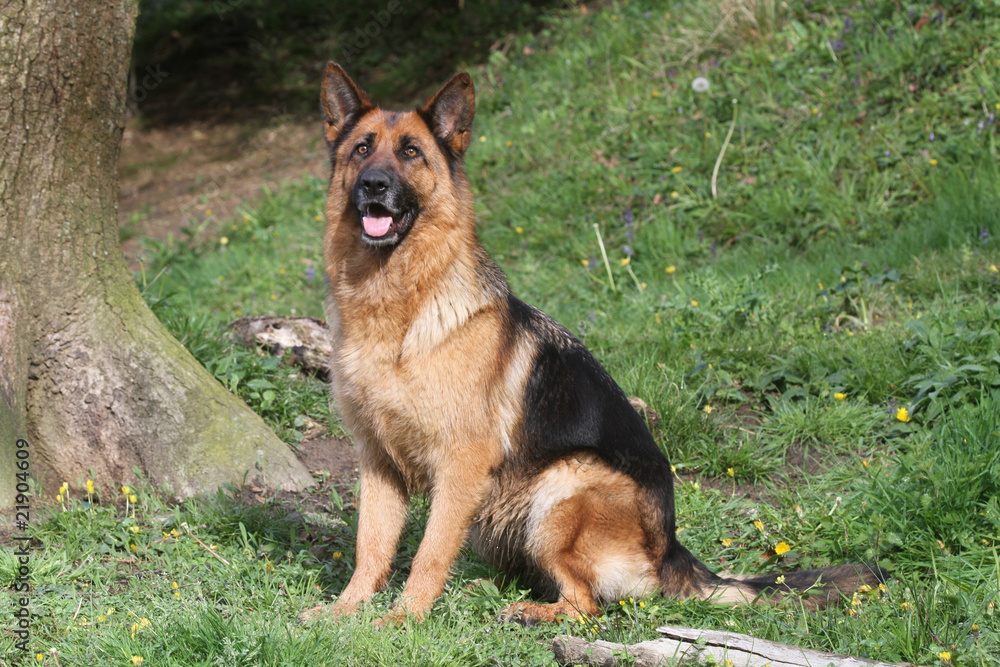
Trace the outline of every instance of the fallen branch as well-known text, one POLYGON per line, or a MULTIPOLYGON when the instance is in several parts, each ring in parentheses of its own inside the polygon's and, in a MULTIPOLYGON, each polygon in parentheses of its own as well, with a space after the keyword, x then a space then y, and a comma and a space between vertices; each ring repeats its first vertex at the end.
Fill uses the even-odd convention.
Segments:
POLYGON ((714 662, 724 666, 729 660, 734 667, 854 667, 914 667, 909 663, 887 663, 833 654, 755 638, 744 634, 695 629, 675 626, 663 626, 657 630, 666 637, 630 645, 601 641, 589 642, 583 639, 561 635, 554 639, 552 648, 557 662, 562 665, 593 665, 601 667, 613 667, 626 664, 638 667, 654 667, 688 663, 714 662))
POLYGON ((230 338, 249 347, 263 347, 272 355, 282 357, 289 353, 289 362, 298 366, 324 380, 328 379, 329 372, 328 361, 333 351, 325 321, 317 318, 306 317, 258 316, 241 318, 229 324, 230 338))

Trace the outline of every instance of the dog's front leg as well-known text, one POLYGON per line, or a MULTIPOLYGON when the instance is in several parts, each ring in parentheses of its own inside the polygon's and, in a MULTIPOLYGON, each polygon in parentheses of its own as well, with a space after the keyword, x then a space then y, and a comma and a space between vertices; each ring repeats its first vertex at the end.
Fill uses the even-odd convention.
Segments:
POLYGON ((479 461, 469 461, 470 457, 458 457, 444 470, 439 471, 431 493, 430 514, 423 538, 412 564, 411 572, 399 600, 392 611, 383 618, 381 622, 402 622, 408 613, 421 621, 443 590, 453 564, 465 540, 469 528, 489 489, 492 469, 487 456, 482 456, 482 450, 477 451, 479 461))
POLYGON ((334 614, 349 614, 356 610, 358 604, 368 599, 377 591, 385 586, 391 570, 391 564, 405 520, 408 504, 408 498, 404 482, 395 471, 377 461, 369 461, 363 456, 360 462, 361 474, 361 484, 355 570, 349 583, 330 610, 334 614))

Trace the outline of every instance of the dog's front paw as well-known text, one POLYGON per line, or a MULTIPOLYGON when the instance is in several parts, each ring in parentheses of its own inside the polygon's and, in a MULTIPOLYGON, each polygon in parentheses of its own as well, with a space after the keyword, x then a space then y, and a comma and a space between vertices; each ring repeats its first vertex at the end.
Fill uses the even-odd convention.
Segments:
POLYGON ((332 620, 355 613, 358 604, 339 601, 331 604, 322 604, 312 608, 302 611, 298 616, 299 623, 312 623, 322 618, 332 620))
POLYGON ((412 619, 419 623, 425 616, 425 612, 410 610, 398 603, 392 610, 374 622, 375 628, 382 628, 388 625, 402 626, 408 619, 412 619))

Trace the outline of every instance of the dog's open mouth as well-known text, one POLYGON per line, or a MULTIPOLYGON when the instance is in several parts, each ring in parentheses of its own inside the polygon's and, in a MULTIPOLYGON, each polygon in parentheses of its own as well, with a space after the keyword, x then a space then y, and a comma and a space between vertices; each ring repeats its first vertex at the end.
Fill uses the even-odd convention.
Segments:
POLYGON ((363 231, 363 239, 369 244, 375 246, 383 246, 395 244, 400 240, 412 222, 412 213, 406 210, 394 212, 382 205, 373 203, 361 212, 363 231))

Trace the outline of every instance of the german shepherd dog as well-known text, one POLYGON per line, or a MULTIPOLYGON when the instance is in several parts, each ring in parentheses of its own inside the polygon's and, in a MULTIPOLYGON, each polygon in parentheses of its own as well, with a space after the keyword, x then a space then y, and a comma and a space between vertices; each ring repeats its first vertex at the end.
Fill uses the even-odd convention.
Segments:
POLYGON ((814 606, 876 578, 876 572, 852 565, 787 574, 780 586, 773 575, 739 579, 718 577, 677 541, 671 468, 640 416, 607 372, 570 332, 543 313, 513 296, 504 276, 477 240, 472 193, 462 167, 474 117, 474 86, 468 74, 459 72, 419 109, 405 112, 386 111, 373 104, 338 64, 328 63, 320 96, 332 169, 326 208, 325 261, 330 285, 327 312, 334 350, 331 360, 332 389, 341 415, 358 447, 361 482, 356 570, 335 604, 304 612, 303 618, 351 613, 386 584, 412 492, 429 494, 430 512, 425 532, 398 603, 382 622, 424 617, 444 588, 453 563, 468 536, 486 562, 519 578, 552 603, 518 602, 501 611, 501 618, 529 623, 554 621, 560 615, 596 614, 609 601, 653 593, 739 602, 811 588, 805 603, 814 606))

